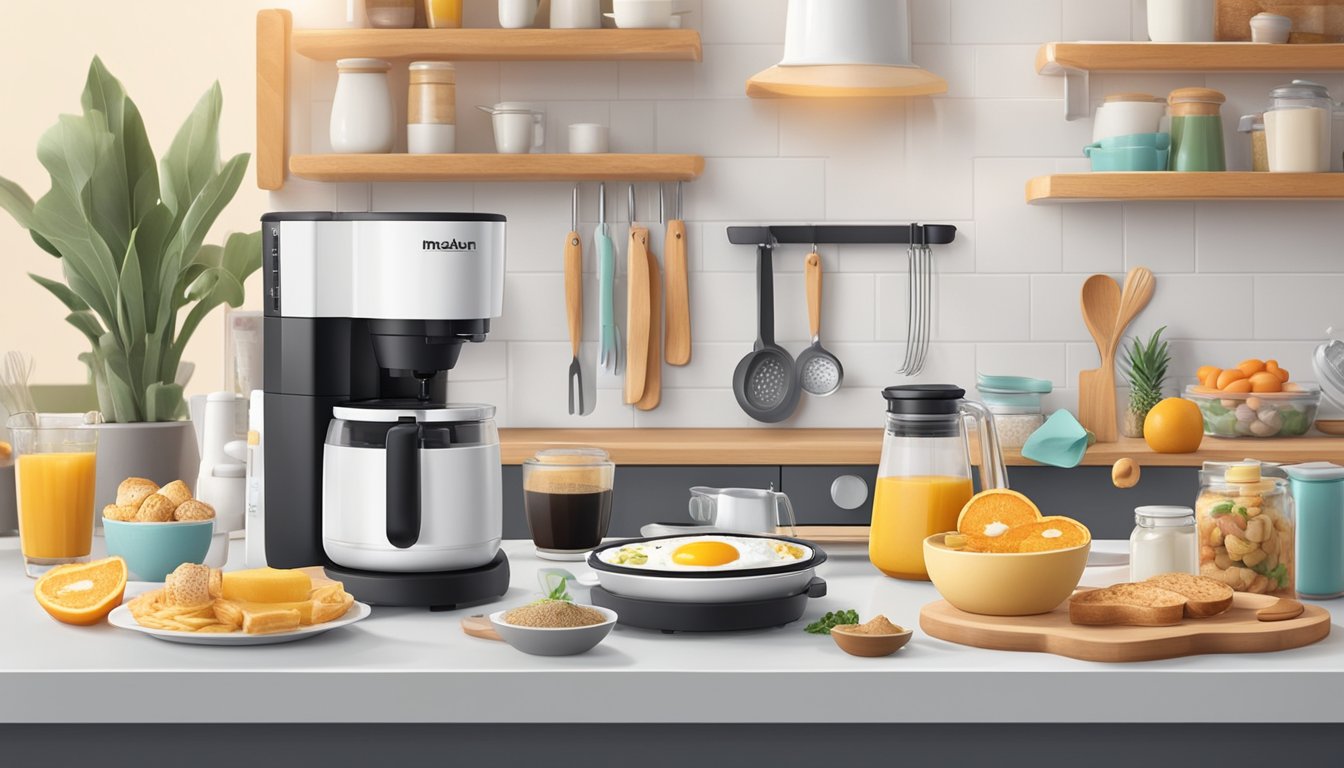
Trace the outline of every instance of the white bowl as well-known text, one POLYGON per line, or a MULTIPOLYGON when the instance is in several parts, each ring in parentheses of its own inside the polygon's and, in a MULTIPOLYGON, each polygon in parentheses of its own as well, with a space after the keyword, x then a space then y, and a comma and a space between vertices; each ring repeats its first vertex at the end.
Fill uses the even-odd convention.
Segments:
POLYGON ((671 25, 673 17, 673 0, 613 0, 613 10, 611 15, 618 28, 667 28, 671 25))
POLYGON ((504 641, 517 650, 533 655, 548 656, 564 656, 584 653, 597 645, 610 633, 618 618, 614 610, 596 606, 583 606, 602 613, 607 619, 602 623, 580 627, 556 628, 527 627, 509 624, 503 619, 508 610, 497 611, 489 615, 489 620, 496 631, 504 641))

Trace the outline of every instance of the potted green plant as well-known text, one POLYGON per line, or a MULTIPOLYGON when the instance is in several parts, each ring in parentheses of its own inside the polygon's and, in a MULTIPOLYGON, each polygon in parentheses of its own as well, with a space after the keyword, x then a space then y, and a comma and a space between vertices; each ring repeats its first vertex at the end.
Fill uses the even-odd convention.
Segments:
POLYGON ((59 260, 64 281, 29 275, 70 310, 66 318, 89 341, 90 349, 79 357, 88 366, 106 426, 100 433, 96 504, 110 503, 117 483, 128 476, 145 476, 162 483, 181 478, 193 485, 199 461, 192 424, 182 420, 187 414, 180 375, 185 348, 200 323, 221 303, 236 307, 244 302, 244 280, 261 266, 260 232, 230 234, 221 245, 205 245, 204 238, 242 181, 250 156, 241 153, 221 163, 218 134, 223 95, 217 82, 197 102, 162 159, 156 162, 139 110, 97 56, 90 65, 78 115, 63 115, 39 140, 36 155, 51 177, 51 189, 35 201, 15 183, 0 176, 0 205, 29 233, 36 245, 59 260))

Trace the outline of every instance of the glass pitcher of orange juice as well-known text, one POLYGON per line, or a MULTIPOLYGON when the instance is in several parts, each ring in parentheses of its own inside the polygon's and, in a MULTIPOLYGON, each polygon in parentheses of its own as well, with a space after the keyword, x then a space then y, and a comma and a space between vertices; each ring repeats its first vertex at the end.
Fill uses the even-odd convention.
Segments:
POLYGON ((964 399, 965 390, 951 385, 908 385, 888 387, 882 393, 887 402, 886 425, 873 505, 869 547, 870 561, 883 573, 894 578, 928 580, 923 555, 923 540, 931 535, 956 529, 958 514, 973 493, 967 423, 972 422, 977 426, 981 456, 979 467, 981 489, 1006 488, 1007 478, 991 414, 982 405, 964 399))
POLYGON ((98 433, 96 426, 88 425, 82 415, 40 415, 25 413, 12 416, 8 424, 17 457, 15 478, 20 540, 27 575, 35 578, 56 565, 83 561, 90 555, 94 524, 95 453, 98 433))

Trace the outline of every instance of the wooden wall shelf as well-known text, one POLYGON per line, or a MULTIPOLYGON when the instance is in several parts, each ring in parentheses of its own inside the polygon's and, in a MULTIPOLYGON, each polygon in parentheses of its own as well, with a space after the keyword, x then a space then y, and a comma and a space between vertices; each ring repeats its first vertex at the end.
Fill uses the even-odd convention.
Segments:
POLYGON ((688 181, 698 178, 704 167, 704 158, 696 155, 616 154, 520 154, 516 155, 484 154, 411 155, 403 154, 311 154, 291 156, 289 167, 294 176, 316 181, 333 182, 525 181, 688 181))
MULTIPOLYGON (((503 464, 516 466, 539 450, 560 446, 584 445, 602 447, 618 465, 670 466, 721 465, 772 465, 817 466, 876 465, 881 457, 882 429, 803 429, 781 428, 709 429, 562 429, 506 428, 500 430, 503 464)), ((1239 461, 1251 455, 1265 461, 1291 463, 1313 461, 1344 463, 1344 438, 1314 435, 1295 438, 1273 439, 1231 439, 1205 438, 1198 452, 1189 454, 1161 454, 1151 451, 1142 439, 1122 438, 1115 443, 1097 444, 1088 449, 1082 466, 1109 466, 1121 458, 1130 457, 1143 466, 1198 467, 1205 461, 1239 461)), ((1016 450, 1004 450, 1005 462, 1011 466, 1035 466, 1016 450)), ((978 450, 972 445, 972 455, 978 459, 978 450)))
POLYGON ((339 182, 423 181, 687 181, 697 179, 704 169, 704 157, 693 155, 623 154, 589 155, 508 155, 486 154, 420 155, 288 155, 290 51, 323 62, 345 57, 373 57, 402 61, 417 59, 476 61, 610 61, 633 60, 700 61, 703 53, 698 31, 687 29, 646 30, 456 29, 376 29, 292 30, 292 14, 288 10, 272 9, 257 12, 257 185, 264 190, 282 189, 287 172, 309 180, 339 182))
POLYGON ((587 61, 644 60, 700 61, 703 57, 699 32, 689 29, 643 30, 639 29, 340 29, 336 30, 298 30, 293 33, 294 48, 298 54, 316 60, 331 61, 346 57, 372 57, 386 59, 424 59, 470 61, 587 61))
POLYGON ((1291 74, 1313 72, 1344 71, 1344 44, 1309 44, 1275 45, 1243 43, 1056 42, 1043 45, 1037 53, 1036 68, 1039 74, 1066 77, 1066 117, 1070 120, 1088 116, 1090 106, 1089 75, 1094 72, 1276 72, 1291 74))
POLYGON ((1151 201, 1180 200, 1194 201, 1237 200, 1344 200, 1344 173, 1269 173, 1235 172, 1207 173, 1181 172, 1121 172, 1117 173, 1073 173, 1036 177, 1026 183, 1026 201, 1034 204, 1078 202, 1151 201))

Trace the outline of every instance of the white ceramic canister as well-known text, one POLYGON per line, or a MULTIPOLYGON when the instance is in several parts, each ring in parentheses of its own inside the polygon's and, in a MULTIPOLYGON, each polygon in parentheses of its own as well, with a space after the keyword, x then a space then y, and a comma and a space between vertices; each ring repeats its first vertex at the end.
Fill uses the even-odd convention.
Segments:
POLYGON ((507 29, 525 28, 532 26, 539 8, 539 0, 498 0, 498 14, 500 26, 507 29))
POLYGON ((1329 171, 1330 113, 1320 107, 1294 106, 1274 107, 1264 113, 1265 131, 1268 159, 1269 172, 1324 172, 1329 171))
POLYGON ((407 152, 411 154, 445 154, 455 152, 455 127, 456 117, 455 94, 455 66, 450 62, 422 61, 409 64, 409 74, 407 123, 407 152))
POLYGON ((1147 17, 1149 37, 1152 42, 1214 42, 1215 0, 1147 0, 1147 17))
POLYGON ((609 151, 607 126, 596 123, 575 123, 568 126, 568 134, 569 152, 573 154, 596 154, 605 153, 609 151))
POLYGON ((1284 44, 1288 43, 1291 34, 1292 20, 1285 16, 1267 13, 1259 13, 1251 18, 1250 23, 1252 42, 1261 43, 1284 44))
POLYGON ((551 0, 550 15, 550 28, 557 29, 601 28, 601 0, 551 0))
POLYGON ((338 78, 332 109, 330 127, 330 142, 333 151, 339 153, 387 153, 392 151, 395 139, 395 113, 388 80, 389 63, 383 60, 366 58, 348 58, 337 60, 338 78))
POLYGON ((1166 112, 1166 102, 1149 94, 1141 93, 1117 93, 1106 96, 1102 105, 1098 107, 1095 114, 1093 136, 1093 142, 1117 136, 1160 132, 1162 120, 1166 112))
POLYGON ((1172 506, 1142 506, 1135 509, 1135 526, 1130 539, 1130 581, 1139 582, 1159 574, 1175 572, 1199 574, 1198 536, 1194 510, 1188 507, 1172 506))

